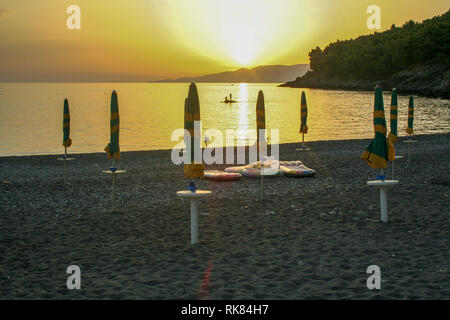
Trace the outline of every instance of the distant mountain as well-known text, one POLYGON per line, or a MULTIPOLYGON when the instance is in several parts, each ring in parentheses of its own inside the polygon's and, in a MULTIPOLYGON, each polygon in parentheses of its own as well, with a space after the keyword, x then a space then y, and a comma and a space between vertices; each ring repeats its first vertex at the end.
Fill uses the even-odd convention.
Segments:
POLYGON ((211 74, 198 77, 186 77, 172 80, 170 79, 156 81, 151 82, 168 82, 172 83, 191 82, 225 83, 237 83, 241 82, 252 83, 283 83, 293 79, 304 75, 309 69, 309 64, 296 64, 298 65, 287 66, 281 65, 259 66, 251 69, 243 68, 233 71, 211 74))

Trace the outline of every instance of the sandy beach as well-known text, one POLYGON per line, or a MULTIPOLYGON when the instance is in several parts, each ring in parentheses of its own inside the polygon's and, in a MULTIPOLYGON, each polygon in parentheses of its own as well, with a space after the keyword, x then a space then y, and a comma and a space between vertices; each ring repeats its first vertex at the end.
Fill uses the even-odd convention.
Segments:
MULTIPOLYGON (((172 165, 169 151, 123 152, 118 167, 128 171, 118 177, 117 201, 119 209, 111 212, 111 176, 101 173, 111 165, 105 154, 76 154, 68 166, 69 186, 63 187, 63 164, 54 156, 0 157, 0 299, 324 299, 450 299, 450 198, 450 134, 416 135, 417 143, 412 146, 412 158, 409 166, 406 158, 396 161, 395 176, 401 183, 389 190, 388 197, 390 223, 380 223, 379 192, 365 183, 380 173, 370 168, 360 157, 370 140, 325 141, 306 143, 313 150, 305 154, 304 163, 317 171, 315 177, 298 179, 284 177, 265 179, 266 201, 259 201, 260 180, 245 178, 238 182, 195 181, 199 188, 214 191, 211 197, 200 202, 199 243, 193 247, 190 243, 190 204, 176 197, 176 192, 187 188, 189 181, 183 178, 183 167, 172 165), (381 270, 381 290, 369 290, 365 284, 369 275, 365 272, 369 265, 378 265, 381 270), (81 290, 68 290, 66 268, 77 264, 81 269, 81 290)), ((299 160, 298 144, 280 145, 280 160, 299 160)), ((402 137, 396 145, 396 154, 407 156, 408 146, 402 137)), ((226 165, 213 165, 206 168, 223 170, 226 165)), ((391 167, 386 170, 387 179, 391 177, 391 167)))

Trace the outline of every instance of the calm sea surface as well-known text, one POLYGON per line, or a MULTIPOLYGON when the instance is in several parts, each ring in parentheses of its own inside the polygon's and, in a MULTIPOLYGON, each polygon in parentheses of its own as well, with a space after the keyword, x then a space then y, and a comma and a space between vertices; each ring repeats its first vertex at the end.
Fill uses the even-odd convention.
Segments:
MULTIPOLYGON (((71 135, 73 142, 70 153, 102 152, 109 139, 109 108, 111 91, 115 89, 118 93, 121 127, 120 140, 122 151, 172 149, 179 141, 171 141, 172 132, 178 128, 183 128, 184 110, 184 100, 188 92, 189 84, 119 83, 0 83, 0 156, 18 155, 63 154, 62 137, 62 114, 64 98, 68 97, 71 114, 71 135)), ((300 123, 300 89, 280 88, 275 84, 198 84, 203 130, 214 129, 221 131, 225 137, 225 129, 241 130, 235 141, 226 141, 226 145, 248 145, 247 132, 255 130, 256 124, 255 108, 258 91, 263 89, 266 105, 266 125, 268 129, 279 129, 280 143, 300 141, 299 129, 300 123), (229 93, 239 103, 229 104, 220 103, 229 93)), ((308 121, 309 133, 305 136, 306 141, 369 138, 373 136, 372 114, 373 110, 373 92, 332 91, 305 89, 308 103, 308 121)), ((450 132, 450 100, 415 97, 415 118, 414 129, 417 134, 450 132)), ((407 122, 408 96, 399 96, 399 134, 403 137, 407 122)), ((390 92, 385 92, 384 97, 386 115, 389 129, 389 118, 390 92)))

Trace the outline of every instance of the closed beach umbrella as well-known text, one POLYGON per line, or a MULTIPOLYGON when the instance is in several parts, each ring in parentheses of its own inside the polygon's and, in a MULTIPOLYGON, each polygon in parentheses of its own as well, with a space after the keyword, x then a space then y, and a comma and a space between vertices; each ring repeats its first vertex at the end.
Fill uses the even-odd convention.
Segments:
POLYGON ((398 137, 397 126, 398 122, 397 121, 398 111, 398 107, 397 90, 394 88, 392 92, 391 102, 390 115, 390 132, 388 136, 389 141, 393 144, 397 142, 397 135, 398 137))
POLYGON ((70 114, 69 109, 68 98, 64 100, 63 120, 63 147, 68 148, 72 145, 72 141, 70 137, 70 114))
POLYGON ((110 143, 106 146, 105 150, 108 154, 108 158, 116 159, 120 159, 119 133, 120 129, 119 113, 118 104, 117 92, 113 90, 111 98, 111 104, 110 127, 110 143))
POLYGON ((414 112, 414 101, 412 95, 409 100, 408 117, 408 126, 406 129, 406 133, 410 135, 414 134, 413 130, 414 112))
POLYGON ((68 99, 64 99, 63 114, 63 144, 65 152, 64 156, 60 158, 57 159, 64 162, 64 184, 68 183, 67 182, 67 161, 73 160, 73 158, 68 158, 67 155, 67 148, 68 148, 72 145, 72 141, 70 137, 70 116, 68 99))
POLYGON ((373 119, 374 125, 375 137, 370 144, 362 154, 362 159, 368 163, 370 167, 377 169, 382 169, 387 167, 387 161, 393 161, 395 157, 395 151, 392 143, 386 140, 386 135, 387 131, 385 117, 383 100, 381 87, 377 86, 375 89, 375 95, 373 119))
POLYGON ((265 131, 261 131, 262 135, 260 135, 260 130, 265 130, 266 128, 265 115, 265 105, 264 96, 262 91, 259 91, 257 99, 256 111, 257 125, 257 142, 258 158, 259 156, 259 149, 261 144, 261 146, 265 145, 265 131))
MULTIPOLYGON (((263 160, 259 156, 260 150, 260 146, 265 149, 265 131, 266 127, 265 116, 265 104, 263 92, 260 90, 258 94, 257 101, 256 109, 257 139, 257 157, 262 162, 260 167, 262 171, 263 166, 263 160), (260 132, 261 129, 261 134, 260 132)), ((264 176, 261 171, 261 201, 264 199, 264 176)))
POLYGON ((120 126, 119 115, 118 100, 116 91, 113 91, 111 96, 110 121, 110 141, 104 150, 108 153, 108 158, 112 158, 112 167, 108 170, 102 172, 112 174, 113 180, 112 200, 113 208, 114 210, 116 206, 115 201, 116 203, 116 175, 122 173, 127 172, 123 170, 118 170, 115 166, 115 160, 120 159, 120 153, 119 136, 120 126))
POLYGON ((185 139, 186 148, 187 156, 188 163, 184 165, 184 174, 185 178, 204 178, 204 165, 200 159, 201 163, 195 163, 195 150, 201 150, 201 133, 194 130, 196 121, 200 122, 200 106, 198 92, 195 83, 191 83, 189 89, 188 97, 185 101, 185 117, 184 128, 189 134, 190 143, 185 139))
POLYGON ((300 120, 301 118, 300 129, 300 133, 302 136, 302 148, 297 150, 302 151, 302 160, 303 162, 304 155, 304 151, 308 151, 311 149, 306 147, 305 148, 304 139, 305 141, 304 136, 308 132, 307 119, 308 113, 307 106, 306 95, 304 91, 302 91, 301 100, 301 106, 300 110, 301 114, 300 120))
POLYGON ((308 133, 307 120, 307 113, 308 115, 307 106, 306 96, 304 91, 302 91, 301 100, 301 121, 300 132, 301 134, 305 134, 308 133))

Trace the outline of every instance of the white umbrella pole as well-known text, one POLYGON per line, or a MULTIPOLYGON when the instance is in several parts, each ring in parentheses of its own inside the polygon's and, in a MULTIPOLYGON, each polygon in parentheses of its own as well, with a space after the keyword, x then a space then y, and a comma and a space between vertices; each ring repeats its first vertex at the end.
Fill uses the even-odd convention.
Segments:
POLYGON ((115 167, 115 161, 114 157, 112 161, 113 165, 112 164, 113 168, 113 197, 113 209, 115 209, 115 189, 116 189, 115 187, 116 183, 115 183, 116 178, 115 167))
MULTIPOLYGON (((381 216, 381 220, 384 222, 388 222, 387 207, 387 193, 385 188, 380 188, 380 202, 381 216)), ((384 170, 382 167, 381 172, 381 176, 385 175, 384 174, 384 170)))
POLYGON ((302 163, 304 160, 304 154, 305 150, 304 143, 304 133, 302 133, 302 163))
POLYGON ((67 184, 67 175, 66 171, 67 163, 67 147, 65 147, 65 151, 64 164, 64 184, 67 184))
POLYGON ((261 146, 259 142, 260 141, 257 141, 258 145, 259 146, 257 150, 258 150, 257 159, 259 159, 260 163, 260 168, 261 186, 261 201, 264 200, 264 174, 263 176, 264 170, 264 166, 263 159, 260 153, 261 151, 261 146))

